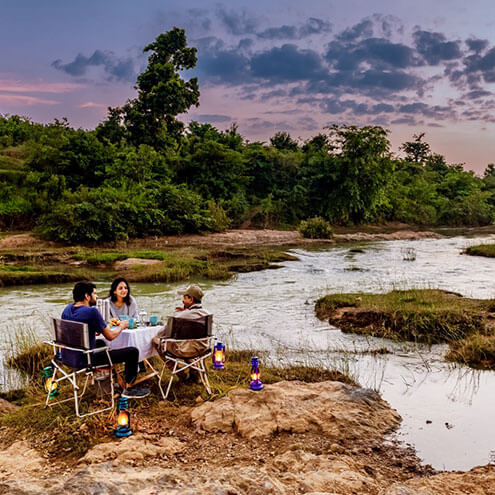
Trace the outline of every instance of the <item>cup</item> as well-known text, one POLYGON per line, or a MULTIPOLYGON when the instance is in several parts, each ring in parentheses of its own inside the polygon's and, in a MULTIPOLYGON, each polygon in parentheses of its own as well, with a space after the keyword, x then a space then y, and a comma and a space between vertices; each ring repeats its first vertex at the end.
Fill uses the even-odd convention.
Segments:
POLYGON ((150 324, 153 326, 157 325, 158 323, 158 316, 154 315, 150 315, 149 320, 150 324))
POLYGON ((129 329, 133 329, 135 327, 135 323, 136 323, 134 318, 128 318, 128 327, 129 329))

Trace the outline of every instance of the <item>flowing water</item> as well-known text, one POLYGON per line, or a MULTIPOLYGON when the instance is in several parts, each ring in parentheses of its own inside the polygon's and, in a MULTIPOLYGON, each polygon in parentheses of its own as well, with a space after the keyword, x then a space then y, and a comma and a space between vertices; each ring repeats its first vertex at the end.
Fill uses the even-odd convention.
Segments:
MULTIPOLYGON (((403 421, 397 437, 415 447, 420 459, 438 469, 463 470, 492 461, 495 444, 491 424, 495 417, 495 372, 479 371, 446 363, 443 358, 447 346, 439 345, 429 347, 343 333, 314 316, 314 303, 317 298, 328 293, 351 292, 384 292, 391 289, 422 288, 439 288, 454 291, 469 297, 494 298, 495 259, 467 256, 460 254, 466 246, 495 240, 494 236, 474 239, 461 237, 412 241, 393 241, 355 244, 312 251, 291 250, 300 260, 282 263, 280 269, 243 274, 228 282, 202 282, 206 295, 203 303, 215 314, 215 333, 230 346, 269 351, 270 361, 283 364, 294 363, 337 368, 353 377, 363 386, 376 389, 401 414, 403 421), (376 354, 371 351, 385 347, 391 354, 376 354), (417 258, 413 261, 403 260, 413 251, 417 258)), ((0 289, 0 317, 4 330, 1 341, 5 350, 12 335, 21 326, 33 328, 40 339, 49 335, 48 317, 59 315, 70 298, 72 285, 55 285, 0 289)), ((178 284, 136 284, 132 288, 141 309, 167 317, 180 300, 176 293, 178 284)), ((13 378, 8 369, 0 367, 0 387, 8 387, 13 378)), ((97 283, 99 294, 103 295, 108 289, 108 283, 97 283)))

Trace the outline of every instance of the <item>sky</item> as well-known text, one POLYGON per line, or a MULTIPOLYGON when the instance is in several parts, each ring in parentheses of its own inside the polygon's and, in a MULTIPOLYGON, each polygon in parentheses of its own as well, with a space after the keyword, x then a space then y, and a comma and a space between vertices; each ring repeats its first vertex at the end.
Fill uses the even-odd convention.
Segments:
POLYGON ((93 128, 106 117, 108 106, 120 106, 135 95, 135 78, 146 66, 147 58, 142 49, 159 35, 175 26, 185 29, 189 46, 198 48, 197 68, 184 72, 183 78, 198 77, 201 94, 199 107, 193 107, 181 120, 207 122, 222 130, 236 123, 242 135, 251 140, 268 141, 277 131, 286 131, 303 141, 334 124, 379 125, 389 129, 393 152, 400 153, 400 144, 423 132, 433 151, 444 155, 449 163, 463 163, 466 168, 481 174, 488 163, 495 163, 495 1, 481 0, 469 3, 457 0, 304 0, 258 0, 217 3, 204 0, 43 0, 0 0, 0 43, 4 47, 0 60, 0 114, 20 114, 40 123, 66 117, 73 127, 93 128))

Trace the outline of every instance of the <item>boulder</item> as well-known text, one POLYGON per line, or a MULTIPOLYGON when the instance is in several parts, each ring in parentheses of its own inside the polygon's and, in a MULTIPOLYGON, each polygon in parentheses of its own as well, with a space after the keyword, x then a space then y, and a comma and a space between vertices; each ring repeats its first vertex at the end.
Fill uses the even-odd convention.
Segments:
POLYGON ((209 432, 236 432, 247 438, 251 438, 269 435, 278 432, 301 433, 309 431, 317 431, 337 439, 341 438, 378 437, 398 426, 401 419, 398 413, 390 408, 375 392, 338 382, 305 383, 294 381, 285 381, 266 386, 263 390, 254 392, 248 389, 235 389, 229 392, 227 396, 214 402, 208 402, 193 409, 191 413, 192 422, 199 428, 209 432))
POLYGON ((2 398, 0 398, 0 414, 8 413, 18 408, 19 407, 15 405, 2 398))
POLYGON ((137 266, 145 266, 154 265, 162 263, 162 260, 151 259, 131 258, 127 258, 127 259, 120 261, 115 262, 114 265, 115 269, 119 270, 123 270, 130 269, 137 266))
POLYGON ((467 472, 447 472, 424 478, 415 478, 403 483, 395 484, 386 490, 383 495, 454 495, 458 494, 481 495, 491 495, 495 493, 495 465, 486 465, 488 466, 477 467, 467 472))
POLYGON ((141 464, 148 458, 156 458, 165 457, 180 452, 184 447, 183 443, 172 437, 164 437, 156 439, 137 434, 121 440, 99 444, 89 450, 86 454, 79 462, 85 464, 99 463, 116 460, 117 461, 136 465, 141 464))

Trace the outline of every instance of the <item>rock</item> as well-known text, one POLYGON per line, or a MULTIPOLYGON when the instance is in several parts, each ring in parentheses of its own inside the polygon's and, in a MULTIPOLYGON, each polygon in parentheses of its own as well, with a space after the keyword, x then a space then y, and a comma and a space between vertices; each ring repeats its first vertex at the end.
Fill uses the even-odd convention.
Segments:
POLYGON ((114 263, 115 269, 120 270, 130 269, 136 266, 145 266, 159 264, 163 262, 161 260, 151 259, 128 258, 127 259, 120 261, 114 263))
POLYGON ((105 443, 97 445, 87 452, 85 456, 80 461, 80 463, 87 464, 101 463, 114 460, 120 461, 133 464, 142 464, 145 459, 151 457, 159 457, 174 454, 180 452, 184 447, 183 443, 174 438, 168 437, 162 437, 153 442, 142 435, 137 434, 118 441, 105 443))
POLYGON ((19 407, 15 405, 2 398, 0 398, 0 414, 7 413, 13 411, 19 407))
POLYGON ((197 427, 209 432, 238 432, 242 437, 251 438, 269 435, 278 432, 302 433, 308 431, 324 432, 328 436, 338 438, 357 438, 363 436, 373 437, 380 436, 396 427, 400 422, 400 416, 393 410, 376 393, 338 382, 305 383, 294 381, 284 381, 272 385, 268 385, 261 391, 256 392, 246 389, 235 389, 229 392, 227 396, 214 402, 208 402, 193 409, 191 413, 192 420, 197 427))
POLYGON ((458 494, 481 495, 492 495, 495 491, 495 465, 488 465, 481 467, 477 467, 467 472, 447 472, 424 478, 415 478, 404 483, 396 484, 387 489, 383 495, 451 495, 458 494))
MULTIPOLYGON (((36 450, 32 449, 28 443, 24 441, 17 441, 5 450, 0 451, 0 483, 10 479, 22 478, 26 477, 29 481, 26 482, 26 488, 37 483, 37 478, 47 470, 48 464, 36 450)), ((0 493, 3 493, 0 486, 0 493)))

